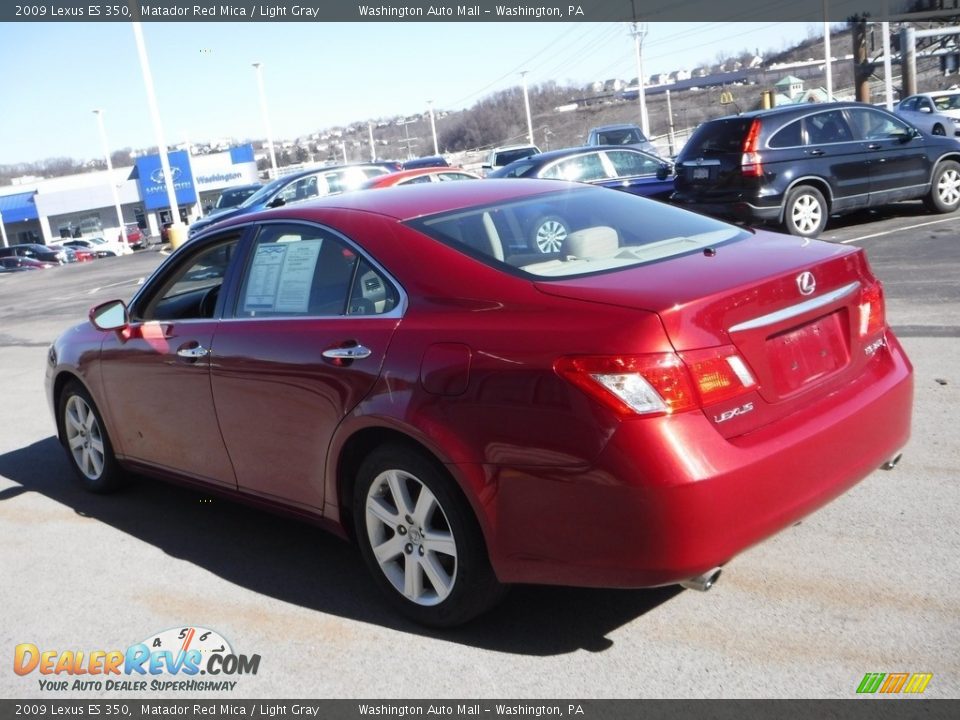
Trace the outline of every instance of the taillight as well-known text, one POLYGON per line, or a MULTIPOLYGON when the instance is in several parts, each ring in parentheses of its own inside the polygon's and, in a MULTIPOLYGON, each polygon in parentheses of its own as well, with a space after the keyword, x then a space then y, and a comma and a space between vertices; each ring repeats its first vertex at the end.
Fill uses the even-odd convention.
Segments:
POLYGON ((608 356, 576 356, 560 358, 554 366, 557 373, 621 416, 672 414, 700 408, 743 394, 755 386, 756 382, 743 360, 732 346, 686 352, 608 356))
POLYGON ((680 352, 680 356, 690 371, 698 390, 701 406, 707 406, 733 398, 753 388, 757 384, 752 374, 733 346, 725 346, 700 350, 680 352))
POLYGON ((763 173, 762 161, 760 153, 758 152, 761 123, 759 119, 755 118, 752 122, 742 147, 741 170, 743 176, 752 177, 761 177, 763 173))
POLYGON ((883 330, 885 326, 885 312, 882 286, 878 281, 862 290, 859 307, 860 315, 859 330, 860 338, 873 335, 883 330))

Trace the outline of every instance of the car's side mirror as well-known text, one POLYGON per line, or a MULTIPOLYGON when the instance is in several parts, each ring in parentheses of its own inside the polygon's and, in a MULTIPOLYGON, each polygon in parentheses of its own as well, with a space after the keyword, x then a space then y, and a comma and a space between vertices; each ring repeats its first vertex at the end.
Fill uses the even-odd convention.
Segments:
POLYGON ((659 180, 667 180, 672 173, 672 168, 668 163, 664 163, 659 166, 657 171, 656 176, 659 180))
POLYGON ((275 208, 280 207, 286 204, 286 202, 283 198, 278 196, 268 203, 268 208, 275 208))
POLYGON ((121 330, 129 325, 129 318, 126 305, 122 300, 113 300, 94 307, 90 310, 89 315, 90 321, 96 329, 103 331, 108 331, 121 330))

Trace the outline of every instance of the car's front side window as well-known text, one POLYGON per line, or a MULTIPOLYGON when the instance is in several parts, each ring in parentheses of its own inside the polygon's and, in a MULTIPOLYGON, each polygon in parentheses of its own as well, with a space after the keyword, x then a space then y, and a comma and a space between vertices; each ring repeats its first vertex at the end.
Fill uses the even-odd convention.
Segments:
POLYGON ((910 131, 909 126, 894 117, 870 108, 854 108, 849 110, 850 115, 853 126, 859 131, 861 139, 870 140, 890 139, 908 135, 910 131))
POLYGON ((209 319, 213 317, 221 288, 234 255, 238 238, 231 237, 200 250, 185 258, 173 272, 143 301, 136 304, 140 312, 135 314, 139 320, 176 320, 209 319))
POLYGON ((617 177, 627 177, 656 174, 660 166, 659 162, 641 153, 632 152, 625 150, 615 150, 605 152, 614 169, 617 177))
POLYGON ((547 169, 541 176, 545 178, 582 182, 587 182, 606 178, 607 174, 598 153, 589 153, 564 160, 547 169))

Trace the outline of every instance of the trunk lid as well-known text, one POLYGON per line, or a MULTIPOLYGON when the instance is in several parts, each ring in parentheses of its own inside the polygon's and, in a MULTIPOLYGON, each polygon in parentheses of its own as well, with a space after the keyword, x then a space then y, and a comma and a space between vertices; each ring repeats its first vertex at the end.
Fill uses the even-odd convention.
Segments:
POLYGON ((582 300, 641 309, 657 313, 673 346, 679 353, 722 346, 734 346, 756 381, 756 386, 746 394, 703 410, 723 435, 730 437, 747 432, 803 407, 813 389, 824 393, 857 377, 876 352, 875 344, 883 332, 865 335, 860 328, 864 290, 878 287, 861 249, 757 231, 756 236, 717 247, 714 254, 697 253, 622 271, 557 281, 534 283, 540 292, 582 300))

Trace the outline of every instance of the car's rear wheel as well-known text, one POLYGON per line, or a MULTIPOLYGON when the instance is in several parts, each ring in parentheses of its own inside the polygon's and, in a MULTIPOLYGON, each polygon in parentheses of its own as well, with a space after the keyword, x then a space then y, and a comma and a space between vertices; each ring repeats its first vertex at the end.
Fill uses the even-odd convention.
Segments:
POLYGON ((558 216, 547 216, 539 219, 534 225, 532 236, 534 246, 540 253, 559 253, 568 234, 567 224, 558 216))
POLYGON ((121 486, 125 478, 116 460, 102 419, 90 395, 80 383, 72 381, 64 389, 60 397, 59 410, 63 442, 70 464, 83 487, 91 492, 102 493, 109 492, 121 486))
POLYGON ((802 185, 792 189, 788 194, 785 202, 784 223, 786 229, 790 234, 805 237, 817 237, 825 227, 828 214, 826 201, 820 191, 810 185, 802 185))
POLYGON ((960 165, 955 161, 945 160, 937 165, 933 174, 930 193, 924 198, 924 204, 931 210, 941 213, 947 213, 955 211, 960 205, 960 165))
POLYGON ((464 623, 491 607, 502 595, 503 587, 496 579, 488 560, 482 535, 468 504, 452 480, 435 462, 413 449, 400 445, 386 445, 371 453, 361 465, 354 494, 354 519, 357 538, 365 561, 381 588, 402 613, 419 623, 437 627, 449 627, 464 623))
POLYGON ((932 129, 932 134, 938 136, 945 136, 945 129, 941 124, 936 124, 932 129))

